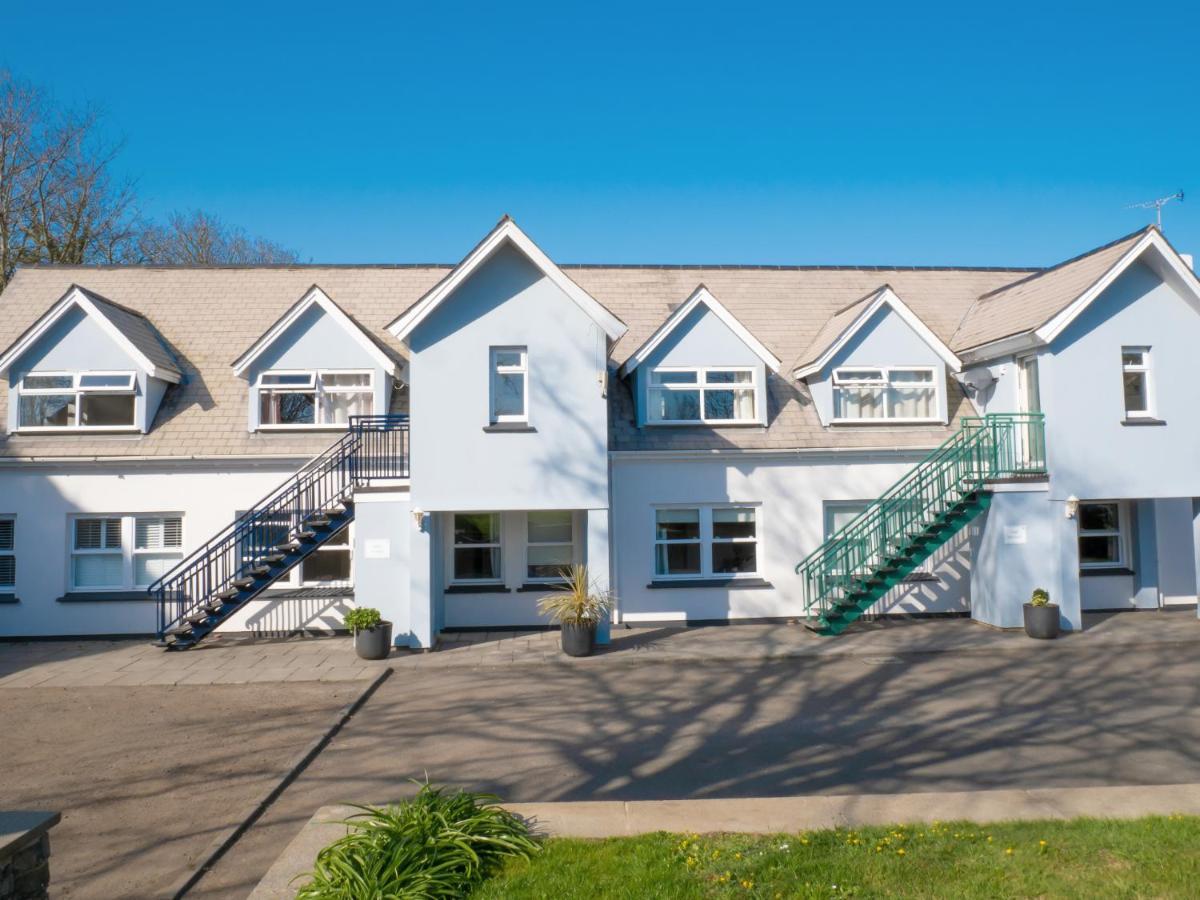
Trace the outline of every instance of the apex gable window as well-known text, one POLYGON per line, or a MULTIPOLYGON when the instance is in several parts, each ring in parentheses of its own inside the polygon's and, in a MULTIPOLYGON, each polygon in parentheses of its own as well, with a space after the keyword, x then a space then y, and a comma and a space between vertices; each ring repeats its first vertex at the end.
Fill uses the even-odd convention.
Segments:
POLYGON ((133 372, 63 372, 59 373, 31 373, 24 376, 18 386, 18 428, 22 430, 101 429, 123 429, 136 428, 136 380, 133 372))
POLYGON ((15 554, 15 517, 0 517, 0 593, 8 594, 15 590, 16 561, 15 554))
POLYGON ((1113 502, 1080 503, 1078 510, 1079 556, 1081 568, 1088 569, 1123 568, 1127 565, 1127 536, 1125 530, 1128 517, 1126 503, 1113 502))
POLYGON ((689 368, 659 367, 650 371, 647 401, 647 421, 656 424, 733 424, 759 421, 756 379, 753 368, 731 367, 726 368, 704 367, 689 368))
POLYGON ((880 420, 899 422, 933 422, 938 420, 938 387, 935 368, 929 367, 839 367, 833 371, 833 421, 838 422, 854 422, 880 420))
POLYGON ((490 420, 492 424, 528 422, 528 353, 526 347, 490 347, 490 420))
POLYGON ((116 516, 80 516, 71 520, 71 546, 70 585, 72 590, 114 590, 146 588, 176 565, 182 557, 182 517, 178 515, 156 514, 116 516))
POLYGON ((661 580, 712 577, 732 577, 754 575, 758 569, 759 508, 747 505, 715 505, 687 507, 664 507, 655 510, 654 558, 654 577, 661 580))
POLYGON ((1122 347, 1122 366, 1124 407, 1126 416, 1130 418, 1154 416, 1152 403, 1150 347, 1122 347))
POLYGON ((282 428, 344 427, 351 416, 372 414, 374 405, 373 374, 369 371, 265 371, 258 377, 257 388, 259 395, 259 428, 282 428))

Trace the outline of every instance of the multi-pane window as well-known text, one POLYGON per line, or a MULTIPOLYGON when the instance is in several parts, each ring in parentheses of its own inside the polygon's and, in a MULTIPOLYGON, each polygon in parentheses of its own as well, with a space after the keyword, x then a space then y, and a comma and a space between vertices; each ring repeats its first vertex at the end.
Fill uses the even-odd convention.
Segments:
POLYGON ((490 351, 490 406, 490 421, 495 424, 510 422, 528 422, 528 355, 526 347, 493 347, 490 351))
POLYGON ((757 572, 758 529, 758 508, 751 506, 678 507, 655 509, 654 575, 664 578, 745 575, 757 572))
POLYGON ((526 577, 531 580, 556 580, 561 579, 563 571, 571 566, 574 558, 573 514, 568 510, 552 510, 548 511, 532 511, 527 514, 526 577))
POLYGON ((31 373, 23 377, 18 388, 18 427, 24 429, 98 428, 128 428, 136 425, 136 381, 133 373, 31 373))
POLYGON ((374 404, 373 377, 371 372, 311 371, 307 372, 265 372, 258 379, 260 427, 317 427, 346 425, 351 416, 372 414, 374 404))
POLYGON ((453 518, 453 580, 457 582, 500 582, 503 578, 501 564, 501 516, 497 513, 456 513, 453 518))
POLYGON ((1124 407, 1127 417, 1147 417, 1152 416, 1150 353, 1150 347, 1122 347, 1122 364, 1124 407))
POLYGON ((935 421, 938 416, 938 392, 934 368, 840 367, 833 371, 833 419, 843 421, 884 420, 907 421, 935 421))
POLYGON ((746 368, 655 368, 650 372, 647 401, 647 421, 664 424, 704 422, 711 424, 738 422, 753 422, 758 420, 754 370, 746 368))
POLYGON ((0 593, 11 593, 15 588, 16 561, 15 554, 15 519, 10 517, 0 517, 0 593))
POLYGON ((135 537, 133 550, 134 584, 140 586, 148 586, 164 575, 180 561, 182 553, 182 518, 177 516, 137 517, 135 521, 135 537))
POLYGON ((182 517, 170 515, 132 516, 79 517, 71 520, 71 537, 72 541, 70 579, 71 587, 76 590, 100 590, 146 588, 176 565, 182 557, 182 517))
POLYGON ((317 548, 301 562, 299 579, 302 584, 348 584, 351 580, 352 551, 349 525, 317 548))
POLYGON ((1080 567, 1085 568, 1109 568, 1125 566, 1125 537, 1123 533, 1125 514, 1124 505, 1118 502, 1101 502, 1097 503, 1080 503, 1078 509, 1079 547, 1080 567))

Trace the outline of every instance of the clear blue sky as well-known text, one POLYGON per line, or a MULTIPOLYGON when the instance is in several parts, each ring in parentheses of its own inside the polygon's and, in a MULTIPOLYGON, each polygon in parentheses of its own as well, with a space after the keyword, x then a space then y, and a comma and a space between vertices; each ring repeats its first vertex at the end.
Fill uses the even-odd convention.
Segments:
POLYGON ((200 207, 297 249, 305 260, 337 262, 455 261, 506 211, 561 262, 1045 264, 1142 227, 1152 214, 1122 207, 1184 188, 1195 198, 1166 209, 1166 233, 1181 250, 1200 252, 1200 58, 1196 4, 1004 4, 600 3, 521 4, 89 3, 6 0, 0 65, 48 87, 61 101, 96 101, 128 143, 120 164, 138 183, 150 214, 200 207))

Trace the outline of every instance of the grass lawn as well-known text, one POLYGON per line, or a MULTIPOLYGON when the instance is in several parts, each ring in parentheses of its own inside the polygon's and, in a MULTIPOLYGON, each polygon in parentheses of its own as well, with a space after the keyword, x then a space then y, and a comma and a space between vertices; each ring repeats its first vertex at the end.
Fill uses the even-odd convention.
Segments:
POLYGON ((472 898, 687 898, 702 897, 809 898, 876 897, 981 898, 1012 897, 1195 897, 1200 890, 1200 817, 1173 816, 1120 821, 1088 819, 1007 823, 987 826, 958 822, 929 825, 826 830, 794 835, 652 835, 591 841, 551 839, 532 860, 513 862, 474 893, 472 898))

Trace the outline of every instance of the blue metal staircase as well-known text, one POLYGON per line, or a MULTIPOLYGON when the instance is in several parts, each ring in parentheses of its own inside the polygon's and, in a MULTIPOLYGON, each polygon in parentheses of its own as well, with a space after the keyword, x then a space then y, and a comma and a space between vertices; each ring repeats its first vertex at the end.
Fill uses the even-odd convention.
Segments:
POLYGON ((168 650, 191 648, 260 593, 347 526, 354 517, 354 489, 374 481, 408 478, 408 417, 401 415, 351 417, 347 434, 176 566, 148 589, 157 602, 159 642, 168 650))
POLYGON ((963 419, 960 430, 875 501, 863 513, 833 534, 795 568, 802 579, 807 627, 821 635, 840 635, 931 555, 990 505, 993 485, 998 480, 1037 479, 1046 477, 1044 417, 1041 413, 994 414, 963 419))

